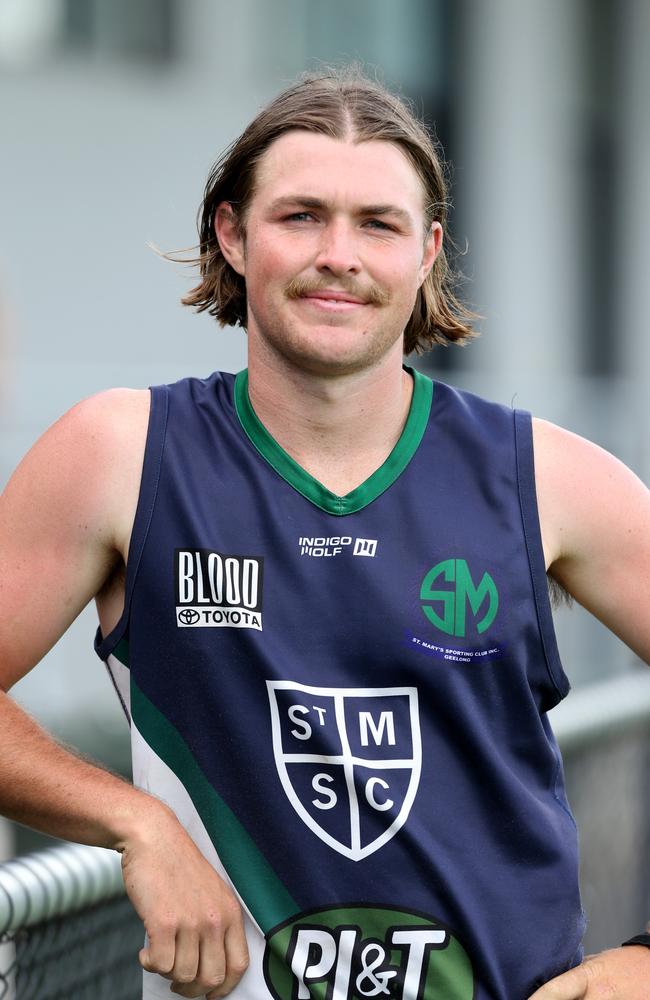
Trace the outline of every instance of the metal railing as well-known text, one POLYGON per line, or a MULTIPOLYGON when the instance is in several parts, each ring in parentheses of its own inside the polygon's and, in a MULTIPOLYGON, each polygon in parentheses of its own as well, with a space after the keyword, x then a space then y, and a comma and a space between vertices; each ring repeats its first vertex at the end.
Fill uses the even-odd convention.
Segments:
POLYGON ((112 851, 72 844, 66 844, 13 860, 0 867, 0 999, 8 1000, 137 1000, 141 996, 142 978, 137 956, 144 937, 142 926, 124 892, 119 855, 112 851))
POLYGON ((550 718, 562 750, 568 795, 580 834, 581 888, 588 924, 585 940, 585 951, 591 953, 614 946, 643 930, 650 917, 650 712, 650 669, 645 669, 576 690, 551 714, 550 718))
MULTIPOLYGON (((632 674, 577 691, 553 713, 552 721, 563 751, 569 796, 581 835, 581 885, 589 923, 585 945, 588 952, 613 946, 643 929, 650 914, 650 785, 650 672, 632 674)), ((137 1000, 141 995, 141 971, 136 957, 143 940, 143 928, 124 892, 119 857, 115 852, 69 844, 22 857, 0 866, 0 1000, 137 1000)))

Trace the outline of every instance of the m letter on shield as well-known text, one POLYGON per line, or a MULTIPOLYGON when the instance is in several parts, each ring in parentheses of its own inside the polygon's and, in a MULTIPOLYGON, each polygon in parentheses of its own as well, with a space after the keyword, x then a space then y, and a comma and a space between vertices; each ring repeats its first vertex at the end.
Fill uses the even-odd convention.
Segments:
POLYGON ((412 687, 352 689, 305 686, 291 681, 268 681, 275 763, 284 790, 291 804, 304 823, 331 848, 356 862, 381 849, 406 822, 417 791, 421 770, 421 746, 417 689, 412 687))

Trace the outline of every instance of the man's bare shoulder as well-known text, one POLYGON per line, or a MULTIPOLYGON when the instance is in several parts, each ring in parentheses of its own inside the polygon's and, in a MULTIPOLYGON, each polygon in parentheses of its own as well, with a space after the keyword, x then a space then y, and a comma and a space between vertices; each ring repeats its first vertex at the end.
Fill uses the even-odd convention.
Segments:
POLYGON ((555 533, 555 559, 571 553, 572 544, 588 545, 592 532, 600 526, 613 528, 624 513, 635 521, 641 509, 646 510, 648 491, 639 478, 616 457, 595 443, 545 420, 533 418, 533 429, 536 481, 542 528, 555 533))
POLYGON ((47 431, 33 449, 36 475, 50 467, 64 496, 76 482, 82 510, 106 540, 110 540, 121 553, 126 553, 137 500, 146 440, 150 406, 150 391, 145 389, 113 388, 84 399, 69 410, 47 431))
POLYGON ((107 390, 82 400, 61 416, 42 436, 23 459, 8 487, 9 492, 15 484, 30 484, 35 489, 40 486, 64 497, 70 492, 77 494, 73 501, 98 511, 119 508, 121 492, 129 487, 134 478, 138 487, 146 437, 150 402, 150 391, 118 388, 107 390))
POLYGON ((137 501, 148 425, 149 391, 119 390, 102 393, 76 404, 43 434, 18 466, 0 498, 0 562, 5 570, 0 585, 0 685, 6 689, 38 661, 126 558, 137 501))
POLYGON ((120 444, 125 445, 123 434, 131 429, 135 433, 146 432, 150 407, 150 391, 145 389, 120 388, 108 389, 86 398, 75 404, 54 423, 49 430, 60 429, 64 434, 81 435, 80 445, 90 435, 90 439, 95 439, 99 445, 109 446, 118 438, 120 444))
POLYGON ((146 434, 150 405, 150 390, 119 388, 112 388, 86 398, 75 404, 48 429, 35 447, 43 447, 47 449, 72 449, 79 459, 94 462, 110 456, 117 458, 121 455, 128 461, 132 451, 136 450, 146 434))
POLYGON ((543 419, 533 417, 533 431, 536 473, 539 485, 554 488, 560 487, 564 495, 568 485, 575 485, 580 495, 587 494, 592 484, 608 485, 613 489, 644 489, 643 485, 637 476, 615 456, 599 445, 575 433, 543 419))

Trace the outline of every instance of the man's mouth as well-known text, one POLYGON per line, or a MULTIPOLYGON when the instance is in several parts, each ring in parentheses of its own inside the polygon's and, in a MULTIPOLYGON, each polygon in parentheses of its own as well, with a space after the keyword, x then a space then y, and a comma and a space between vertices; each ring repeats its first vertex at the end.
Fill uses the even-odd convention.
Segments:
POLYGON ((352 305, 363 305, 367 304, 366 300, 360 297, 356 296, 344 291, 323 289, 304 292, 300 297, 321 304, 352 305))

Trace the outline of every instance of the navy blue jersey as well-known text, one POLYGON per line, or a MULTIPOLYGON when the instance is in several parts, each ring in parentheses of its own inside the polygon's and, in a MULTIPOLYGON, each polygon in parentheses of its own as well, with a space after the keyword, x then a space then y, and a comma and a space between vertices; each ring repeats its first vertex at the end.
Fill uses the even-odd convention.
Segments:
MULTIPOLYGON (((262 426, 249 401, 246 372, 183 380, 154 390, 140 495, 128 559, 124 616, 111 634, 97 639, 97 653, 107 662, 131 724, 135 783, 169 803, 211 863, 234 887, 245 910, 251 967, 231 996, 245 1000, 364 1000, 525 1000, 537 986, 579 962, 584 924, 578 889, 576 829, 565 797, 560 756, 545 713, 569 691, 553 632, 536 504, 530 417, 414 374, 414 394, 406 425, 389 458, 367 481, 344 497, 334 495, 294 462, 262 426)), ((145 996, 167 996, 168 983, 147 974, 145 996)))

